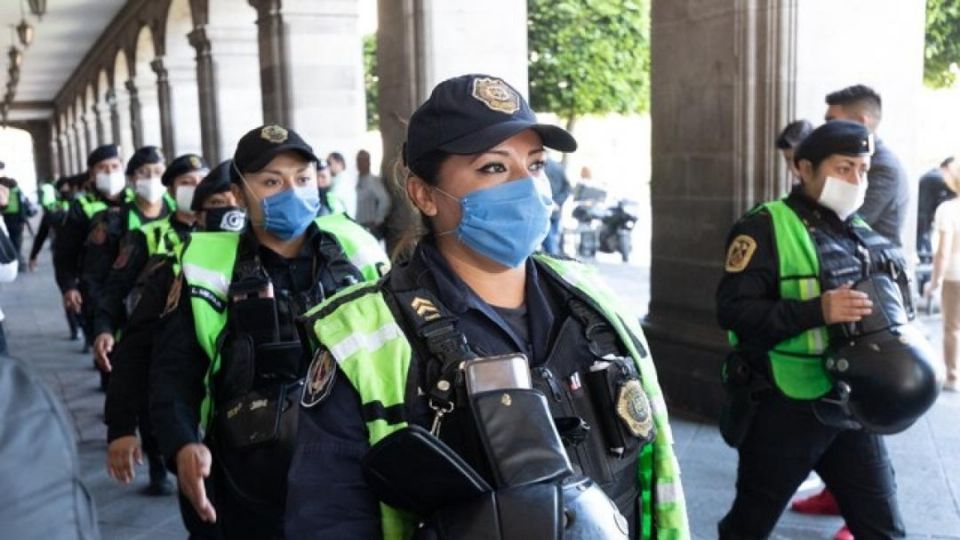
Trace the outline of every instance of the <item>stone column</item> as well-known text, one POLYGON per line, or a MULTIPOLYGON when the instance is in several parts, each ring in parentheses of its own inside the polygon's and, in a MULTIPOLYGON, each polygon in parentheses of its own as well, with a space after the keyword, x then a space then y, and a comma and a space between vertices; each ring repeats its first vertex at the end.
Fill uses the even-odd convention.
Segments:
POLYGON ((258 11, 260 75, 264 118, 293 128, 320 153, 338 150, 350 157, 359 149, 360 139, 365 131, 365 95, 363 81, 362 39, 359 27, 359 1, 353 0, 248 0, 258 11))
POLYGON ((145 144, 143 138, 143 129, 141 111, 141 107, 138 90, 136 82, 132 79, 125 81, 125 87, 127 91, 129 103, 129 111, 130 127, 132 135, 132 142, 133 146, 131 153, 145 144))
POLYGON ((262 105, 257 72, 257 45, 256 34, 246 27, 206 25, 197 28, 189 34, 190 42, 197 51, 197 78, 204 156, 213 163, 232 156, 239 138, 246 132, 262 123, 262 105))
POLYGON ((187 59, 165 57, 164 64, 169 82, 170 94, 170 121, 177 153, 182 154, 190 152, 203 154, 202 135, 197 78, 197 65, 193 58, 187 59))
POLYGON ((161 138, 164 151, 168 157, 172 158, 177 155, 173 125, 173 115, 170 88, 167 69, 165 68, 163 58, 159 57, 151 62, 151 67, 157 78, 157 93, 159 109, 161 138))
POLYGON ((109 109, 110 127, 113 144, 122 144, 122 128, 119 110, 118 97, 114 89, 109 89, 106 95, 107 106, 109 109))
POLYGON ((96 138, 97 146, 107 144, 108 140, 108 128, 110 120, 110 111, 109 106, 98 101, 93 108, 93 112, 95 119, 96 138))
POLYGON ((88 152, 92 152, 99 144, 97 130, 97 121, 95 113, 91 111, 88 111, 84 114, 83 121, 85 127, 86 143, 88 152))
POLYGON ((57 126, 56 143, 57 147, 56 152, 57 159, 59 166, 62 175, 71 175, 73 170, 72 164, 70 161, 65 132, 60 127, 59 121, 54 121, 57 126))
POLYGON ((87 158, 89 151, 86 145, 86 137, 85 130, 79 117, 74 120, 72 128, 74 139, 74 144, 76 151, 77 166, 80 171, 85 167, 86 156, 87 158))
MULTIPOLYGON (((406 122, 417 106, 425 100, 435 85, 446 78, 471 72, 485 72, 503 77, 526 96, 527 80, 526 3, 509 0, 492 0, 488 2, 453 2, 438 0, 378 0, 378 35, 379 103, 380 129, 383 142, 381 173, 388 186, 397 188, 394 172, 406 134, 406 122)), ((414 226, 414 216, 405 204, 395 204, 388 219, 388 250, 399 235, 414 226)), ((395 201, 406 202, 406 195, 399 190, 392 192, 395 201)))
POLYGON ((50 127, 52 132, 49 142, 49 148, 51 163, 51 170, 53 178, 58 178, 66 175, 61 167, 60 152, 58 141, 59 134, 55 130, 55 123, 50 123, 50 127))

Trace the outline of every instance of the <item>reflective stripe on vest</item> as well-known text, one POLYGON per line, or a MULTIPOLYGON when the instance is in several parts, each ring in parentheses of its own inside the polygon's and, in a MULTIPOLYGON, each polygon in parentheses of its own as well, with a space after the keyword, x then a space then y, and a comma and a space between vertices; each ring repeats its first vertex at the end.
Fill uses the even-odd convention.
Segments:
POLYGON ((200 419, 201 425, 206 429, 212 417, 213 407, 212 380, 220 368, 220 359, 219 341, 227 322, 228 291, 236 259, 240 235, 233 232, 202 232, 192 234, 189 241, 184 247, 180 258, 182 271, 187 284, 197 340, 209 363, 204 379, 205 395, 201 404, 200 419))
POLYGON ((20 213, 21 203, 19 187, 14 187, 9 190, 7 206, 3 208, 2 213, 10 215, 15 215, 20 213))
POLYGON ((314 222, 321 231, 327 232, 336 237, 349 261, 360 270, 364 280, 371 281, 378 279, 389 267, 388 257, 379 243, 367 230, 342 213, 335 213, 316 218, 314 222))
MULTIPOLYGON (((778 259, 780 298, 795 300, 808 300, 819 297, 821 293, 819 260, 815 245, 803 221, 784 201, 775 201, 763 205, 771 215, 778 259)), ((818 327, 781 341, 768 353, 773 381, 782 392, 790 398, 807 400, 819 398, 829 392, 833 385, 823 366, 823 355, 829 343, 827 327, 818 327)))
MULTIPOLYGON (((313 314, 328 308, 333 310, 314 322, 313 330, 320 342, 331 352, 340 369, 357 391, 364 411, 404 406, 412 352, 410 343, 399 327, 381 292, 369 284, 362 284, 344 290, 313 310, 313 314), (370 291, 363 295, 363 287, 370 291)), ((598 282, 595 271, 582 265, 539 256, 537 260, 549 271, 601 313, 613 326, 637 363, 645 390, 650 399, 658 437, 641 454, 638 464, 638 482, 641 487, 644 520, 641 538, 656 538, 690 539, 678 462, 672 448, 672 437, 666 408, 651 358, 640 354, 633 339, 647 347, 637 320, 619 309, 612 293, 598 282)), ((409 517, 381 503, 382 532, 385 539, 409 538, 414 523, 409 517)), ((371 447, 386 436, 406 426, 404 421, 392 423, 385 417, 365 418, 371 447)))

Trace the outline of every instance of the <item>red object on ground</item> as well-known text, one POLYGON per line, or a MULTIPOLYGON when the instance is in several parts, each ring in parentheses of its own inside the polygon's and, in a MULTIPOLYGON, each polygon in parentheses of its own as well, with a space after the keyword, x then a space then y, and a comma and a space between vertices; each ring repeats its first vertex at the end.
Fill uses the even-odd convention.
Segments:
POLYGON ((833 495, 825 488, 818 494, 805 498, 794 500, 791 504, 791 510, 799 513, 821 515, 840 515, 839 507, 833 495))
POLYGON ((834 540, 855 540, 855 537, 851 533, 845 524, 834 536, 834 540))

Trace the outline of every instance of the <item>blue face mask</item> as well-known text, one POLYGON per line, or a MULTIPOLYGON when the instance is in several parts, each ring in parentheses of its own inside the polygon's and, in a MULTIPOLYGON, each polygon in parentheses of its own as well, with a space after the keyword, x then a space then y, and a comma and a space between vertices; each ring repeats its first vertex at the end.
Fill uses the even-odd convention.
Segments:
POLYGON ((282 240, 290 240, 302 234, 309 226, 317 216, 320 204, 318 191, 315 187, 310 186, 301 188, 285 190, 270 196, 260 201, 263 218, 262 228, 282 240))
POLYGON ((548 189, 544 192, 543 182, 528 177, 472 192, 459 199, 437 188, 438 191, 460 202, 462 213, 461 221, 455 230, 446 232, 440 235, 456 232, 459 240, 476 252, 510 268, 518 267, 541 245, 549 230, 549 220, 552 210, 552 201, 548 189))

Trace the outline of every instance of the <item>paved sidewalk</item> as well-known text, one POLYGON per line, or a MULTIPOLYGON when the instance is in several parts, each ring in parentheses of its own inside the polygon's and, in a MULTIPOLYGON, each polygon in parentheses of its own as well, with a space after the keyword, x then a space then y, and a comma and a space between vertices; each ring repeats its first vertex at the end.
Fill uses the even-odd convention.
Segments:
MULTIPOLYGON (((0 305, 6 313, 6 328, 11 354, 32 363, 62 398, 74 418, 85 480, 96 498, 103 539, 156 540, 186 538, 174 497, 154 498, 138 493, 146 484, 146 466, 141 467, 132 486, 120 486, 105 473, 105 428, 102 423, 103 394, 97 391, 98 379, 89 356, 79 354, 80 343, 66 341, 67 332, 47 253, 43 253, 39 272, 21 275, 15 283, 0 287, 0 305)), ((960 425, 960 394, 945 394, 931 412, 907 432, 888 439, 898 475, 901 506, 912 538, 960 538, 960 425)), ((737 454, 724 445, 715 427, 673 416, 673 428, 681 464, 694 539, 715 539, 715 524, 732 502, 737 454)), ((841 521, 836 518, 813 518, 786 513, 772 538, 798 540, 831 538, 841 521)), ((601 270, 615 289, 631 297, 635 306, 646 306, 648 269, 636 266, 601 263, 601 270)), ((935 343, 939 343, 939 318, 925 321, 935 343)))

